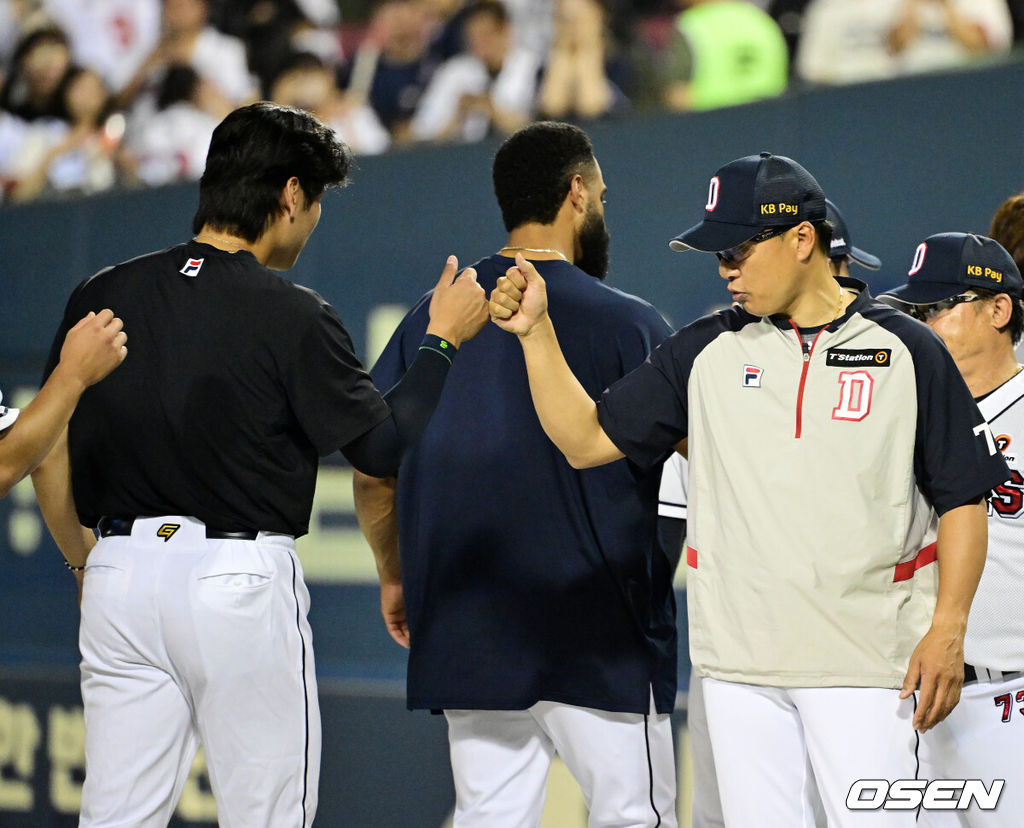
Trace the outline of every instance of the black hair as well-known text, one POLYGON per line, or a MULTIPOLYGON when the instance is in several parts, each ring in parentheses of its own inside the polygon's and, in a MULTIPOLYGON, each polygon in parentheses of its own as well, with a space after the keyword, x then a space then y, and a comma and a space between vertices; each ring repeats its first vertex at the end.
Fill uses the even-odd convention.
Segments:
MULTIPOLYGON (((1011 301, 1012 307, 1010 319, 1005 327, 1011 336, 1012 345, 1016 346, 1024 335, 1024 304, 1019 298, 1006 294, 1011 301)), ((986 300, 995 298, 1001 292, 972 287, 972 291, 986 300)))
POLYGON ((1024 304, 1022 300, 1011 296, 1012 308, 1011 316, 1007 326, 1011 337, 1012 344, 1015 346, 1019 343, 1024 335, 1024 304))
POLYGON ((184 102, 192 102, 197 92, 200 81, 199 74, 188 64, 173 64, 168 66, 159 85, 157 93, 157 109, 162 111, 177 103, 184 102))
POLYGON ((505 140, 495 155, 492 170, 494 189, 506 230, 510 231, 528 222, 552 224, 569 191, 572 179, 576 174, 587 175, 595 164, 592 143, 584 131, 567 123, 541 121, 527 126, 505 140))
POLYGON ((24 35, 18 42, 11 57, 11 65, 18 64, 40 43, 49 41, 58 43, 70 48, 68 37, 62 29, 55 25, 46 25, 31 30, 24 35))
MULTIPOLYGON (((818 247, 828 258, 832 258, 830 253, 831 247, 831 243, 834 233, 834 226, 832 222, 826 219, 811 222, 816 232, 816 242, 818 247)), ((845 257, 837 257, 840 261, 845 257)))
POLYGON ((319 198, 328 187, 345 185, 352 163, 352 151, 333 131, 307 112, 263 101, 237 109, 228 115, 214 130, 199 187, 199 206, 193 220, 193 231, 198 233, 205 225, 234 234, 251 242, 256 241, 279 213, 281 191, 291 176, 297 177, 309 204, 319 198))
POLYGON ((28 98, 29 94, 24 77, 22 62, 39 44, 47 42, 59 43, 70 50, 68 38, 62 29, 52 24, 29 31, 19 40, 9 62, 9 71, 0 88, 0 108, 28 121, 44 117, 64 118, 61 96, 56 88, 41 106, 34 105, 28 98))
POLYGON ((1012 344, 1015 346, 1019 343, 1024 335, 1024 304, 1022 300, 1011 296, 1012 308, 1011 316, 1007 326, 1011 337, 1012 344))

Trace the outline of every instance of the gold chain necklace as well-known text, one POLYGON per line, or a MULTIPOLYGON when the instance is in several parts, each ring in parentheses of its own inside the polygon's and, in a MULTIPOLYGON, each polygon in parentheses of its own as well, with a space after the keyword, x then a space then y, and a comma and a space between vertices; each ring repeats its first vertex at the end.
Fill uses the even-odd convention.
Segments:
POLYGON ((839 295, 835 314, 832 320, 834 322, 841 316, 842 312, 842 305, 844 290, 841 285, 839 288, 839 295))
POLYGON ((504 246, 499 252, 507 250, 516 251, 520 251, 538 253, 546 253, 558 255, 563 260, 567 262, 569 261, 565 255, 561 251, 554 249, 535 248, 520 246, 504 246))

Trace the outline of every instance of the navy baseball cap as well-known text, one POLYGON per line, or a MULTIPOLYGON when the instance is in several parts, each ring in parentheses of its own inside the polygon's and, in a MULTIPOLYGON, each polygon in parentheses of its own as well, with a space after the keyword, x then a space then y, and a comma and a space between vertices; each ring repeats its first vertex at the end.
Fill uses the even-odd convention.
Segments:
POLYGON ((803 221, 819 221, 826 218, 825 196, 820 186, 809 172, 792 159, 764 152, 735 160, 719 169, 711 179, 703 221, 670 240, 669 246, 678 252, 693 249, 708 252, 716 252, 736 246, 750 239, 765 228, 799 224, 803 221))
POLYGON ((833 227, 833 233, 829 255, 830 259, 848 259, 874 271, 880 269, 882 263, 879 258, 858 248, 854 247, 850 241, 848 228, 844 219, 837 206, 831 200, 826 199, 827 218, 833 227))
POLYGON ((881 294, 909 304, 930 304, 950 298, 967 289, 977 288, 996 293, 1005 293, 1014 298, 1021 298, 1024 291, 1021 275, 1012 257, 997 241, 984 236, 958 232, 950 232, 930 236, 918 246, 908 275, 908 283, 881 294))

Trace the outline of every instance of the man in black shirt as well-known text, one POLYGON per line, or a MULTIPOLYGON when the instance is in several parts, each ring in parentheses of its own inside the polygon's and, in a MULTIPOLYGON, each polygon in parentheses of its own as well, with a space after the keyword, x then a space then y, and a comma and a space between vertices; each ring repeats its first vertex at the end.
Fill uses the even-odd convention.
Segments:
POLYGON ((59 334, 85 311, 110 305, 139 333, 137 346, 115 377, 86 392, 69 427, 67 450, 38 475, 41 506, 57 539, 78 536, 79 546, 61 547, 73 565, 85 565, 79 523, 100 530, 85 571, 80 638, 86 731, 86 776, 81 825, 166 825, 199 742, 203 742, 222 826, 307 826, 317 807, 320 729, 305 588, 293 538, 307 532, 318 458, 340 448, 355 467, 373 475, 394 474, 404 451, 415 442, 434 409, 457 346, 477 332, 486 319, 484 296, 471 269, 456 277, 457 261, 450 257, 434 293, 429 327, 413 365, 383 398, 362 369, 337 313, 319 296, 272 273, 292 266, 319 219, 322 192, 347 180, 350 150, 314 117, 297 110, 261 102, 232 112, 213 132, 191 241, 105 269, 79 286, 70 298, 59 334))

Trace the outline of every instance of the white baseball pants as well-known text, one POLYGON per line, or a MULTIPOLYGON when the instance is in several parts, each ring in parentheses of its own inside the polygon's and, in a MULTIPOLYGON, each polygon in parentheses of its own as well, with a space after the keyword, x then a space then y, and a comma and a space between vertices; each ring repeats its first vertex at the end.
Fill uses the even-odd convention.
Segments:
POLYGON ((724 828, 724 823, 704 702, 702 680, 691 667, 687 704, 687 728, 689 732, 691 760, 693 772, 692 828, 724 828))
POLYGON ((933 828, 1018 828, 1024 821, 1024 673, 996 677, 986 673, 982 679, 964 685, 959 704, 944 721, 922 735, 922 777, 929 779, 964 780, 982 780, 987 790, 991 790, 993 780, 1000 779, 1005 781, 995 811, 981 811, 975 800, 967 810, 922 810, 918 825, 933 828))
POLYGON ((316 811, 321 735, 308 613, 309 599, 291 536, 260 533, 256 540, 207 540, 203 524, 185 516, 136 519, 131 535, 102 538, 89 556, 85 579, 80 636, 82 687, 86 732, 86 770, 80 826, 163 828, 171 817, 199 742, 204 747, 222 828, 303 828, 311 824, 316 811))
POLYGON ((541 702, 521 711, 446 710, 452 766, 456 792, 455 828, 535 828, 540 824, 549 766, 557 752, 581 787, 589 813, 589 827, 644 828, 676 828, 676 776, 670 716, 654 713, 653 701, 649 715, 610 712, 550 702, 541 702))
POLYGON ((820 807, 822 803, 829 828, 866 825, 887 828, 914 828, 917 812, 892 810, 851 811, 845 804, 853 781, 861 779, 918 779, 917 735, 912 726, 915 698, 898 699, 899 690, 876 688, 785 688, 749 685, 704 678, 702 687, 725 825, 731 828, 810 828, 821 823, 820 807))

